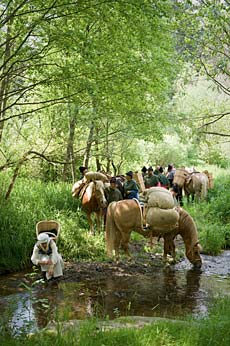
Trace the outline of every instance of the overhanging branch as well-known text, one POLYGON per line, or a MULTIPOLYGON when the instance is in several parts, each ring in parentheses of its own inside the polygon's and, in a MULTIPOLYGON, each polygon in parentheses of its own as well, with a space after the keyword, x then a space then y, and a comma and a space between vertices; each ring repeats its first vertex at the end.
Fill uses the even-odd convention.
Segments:
POLYGON ((204 131, 200 131, 200 133, 206 134, 219 136, 226 137, 230 137, 230 134, 218 133, 219 132, 204 131))

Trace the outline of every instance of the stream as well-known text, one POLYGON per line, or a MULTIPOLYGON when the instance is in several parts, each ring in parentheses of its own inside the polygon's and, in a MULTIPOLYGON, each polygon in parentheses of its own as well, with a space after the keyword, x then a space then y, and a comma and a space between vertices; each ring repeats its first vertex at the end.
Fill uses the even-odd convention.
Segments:
POLYGON ((230 295, 230 250, 224 252, 219 256, 212 256, 202 255, 203 265, 201 270, 192 270, 190 264, 186 259, 173 266, 168 266, 157 268, 153 275, 125 276, 107 277, 102 280, 93 279, 87 279, 70 282, 61 281, 56 285, 35 284, 24 279, 28 276, 28 272, 22 272, 8 275, 0 276, 0 324, 10 329, 13 335, 33 332, 44 327, 52 320, 67 320, 78 319, 82 320, 93 316, 102 319, 112 319, 122 316, 141 316, 175 318, 182 318, 188 315, 192 315, 198 317, 208 313, 209 306, 215 298, 230 295))

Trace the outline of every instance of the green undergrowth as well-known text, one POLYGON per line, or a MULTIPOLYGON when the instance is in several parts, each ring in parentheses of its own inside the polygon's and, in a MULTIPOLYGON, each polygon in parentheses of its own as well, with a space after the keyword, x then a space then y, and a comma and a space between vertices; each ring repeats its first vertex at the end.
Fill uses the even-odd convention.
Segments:
POLYGON ((93 260, 104 257, 104 237, 102 232, 94 237, 89 237, 88 232, 88 225, 85 214, 81 210, 79 200, 72 198, 71 191, 72 185, 67 183, 46 183, 36 180, 18 178, 9 199, 5 201, 5 194, 11 180, 1 173, 0 178, 1 189, 0 194, 0 232, 1 236, 0 249, 0 272, 11 271, 16 271, 27 267, 31 264, 30 259, 33 247, 36 240, 36 223, 42 220, 55 220, 61 224, 61 235, 58 241, 58 246, 65 260, 93 260))
POLYGON ((204 252, 213 255, 219 254, 222 250, 230 247, 230 188, 229 190, 230 182, 230 176, 223 176, 215 178, 215 184, 214 189, 209 190, 207 200, 200 203, 189 204, 185 204, 184 208, 191 214, 195 221, 197 225, 199 234, 200 242, 202 246, 204 252))
MULTIPOLYGON (((92 261, 103 260, 106 258, 105 251, 104 231, 96 232, 94 236, 89 236, 89 228, 86 216, 81 209, 79 200, 72 198, 71 191, 72 185, 68 183, 58 183, 50 182, 46 183, 39 180, 35 180, 22 178, 18 178, 11 194, 10 199, 5 200, 5 195, 10 183, 10 178, 6 174, 0 173, 0 180, 1 187, 0 196, 0 232, 1 236, 0 251, 0 272, 21 270, 31 265, 30 259, 33 247, 36 240, 36 235, 35 231, 36 223, 42 220, 48 220, 53 219, 60 223, 61 227, 61 235, 58 241, 59 251, 62 253, 64 260, 69 261, 73 260, 80 261, 92 261)), ((209 254, 216 255, 230 246, 230 179, 229 174, 215 177, 215 184, 214 189, 210 190, 208 196, 208 200, 201 203, 185 204, 184 207, 192 216, 197 224, 200 242, 204 252, 209 254)), ((131 239, 135 239, 134 232, 131 239)))
POLYGON ((129 317, 118 320, 121 328, 116 328, 116 322, 109 321, 112 328, 108 329, 103 328, 99 321, 95 319, 87 320, 80 324, 62 330, 61 323, 57 323, 56 329, 51 331, 43 331, 31 336, 22 335, 19 337, 12 338, 8 333, 4 331, 4 326, 2 326, 1 335, 0 339, 4 345, 11 346, 47 346, 51 344, 58 346, 104 346, 121 346, 135 346, 201 346, 229 346, 230 342, 229 313, 230 315, 230 297, 218 298, 209 309, 209 314, 200 318, 190 317, 184 320, 174 320, 160 319, 143 327, 137 324, 132 326, 129 317), (129 328, 125 327, 127 321, 129 324, 129 328), (124 327, 122 327, 122 321, 123 319, 124 327))

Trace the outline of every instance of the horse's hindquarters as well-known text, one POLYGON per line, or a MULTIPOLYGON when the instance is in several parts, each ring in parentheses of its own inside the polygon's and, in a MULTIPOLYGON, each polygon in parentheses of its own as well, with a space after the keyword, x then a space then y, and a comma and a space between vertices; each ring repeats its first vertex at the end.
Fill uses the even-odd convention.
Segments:
POLYGON ((142 219, 141 210, 139 206, 135 200, 124 200, 117 203, 115 208, 113 218, 114 216, 114 221, 116 225, 121 232, 127 232, 130 230, 142 229, 142 219))

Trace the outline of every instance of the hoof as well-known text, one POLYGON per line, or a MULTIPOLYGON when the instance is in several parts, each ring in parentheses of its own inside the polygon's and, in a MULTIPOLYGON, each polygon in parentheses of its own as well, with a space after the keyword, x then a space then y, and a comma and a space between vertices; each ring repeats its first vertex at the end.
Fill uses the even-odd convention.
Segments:
POLYGON ((193 264, 193 268, 196 269, 201 269, 202 266, 202 262, 197 262, 193 264))

